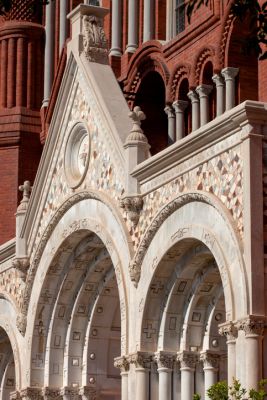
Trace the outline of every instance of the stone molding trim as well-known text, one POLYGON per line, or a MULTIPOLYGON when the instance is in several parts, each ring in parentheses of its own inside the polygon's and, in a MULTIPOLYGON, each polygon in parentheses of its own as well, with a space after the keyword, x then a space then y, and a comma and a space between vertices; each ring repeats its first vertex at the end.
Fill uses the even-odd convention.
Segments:
POLYGON ((92 199, 97 200, 106 205, 109 209, 122 228, 127 238, 127 242, 129 245, 129 249, 130 253, 134 253, 131 247, 131 240, 122 218, 115 210, 115 206, 112 206, 112 201, 107 201, 106 196, 102 194, 92 191, 82 191, 76 193, 65 201, 52 217, 43 234, 40 240, 35 253, 32 258, 32 262, 28 271, 25 290, 22 303, 21 311, 17 318, 17 326, 22 335, 25 335, 27 324, 27 313, 34 279, 42 254, 47 243, 54 229, 64 214, 73 206, 83 200, 92 199))
POLYGON ((238 330, 241 330, 245 332, 245 336, 247 337, 252 336, 262 336, 263 334, 266 321, 266 317, 264 316, 256 316, 250 315, 245 318, 237 321, 235 325, 238 330))
MULTIPOLYGON (((234 224, 228 211, 227 215, 225 210, 224 214, 221 209, 217 205, 219 201, 215 196, 207 195, 200 191, 198 192, 191 192, 183 194, 179 196, 161 208, 150 225, 147 229, 138 247, 134 257, 131 261, 129 265, 129 271, 131 279, 135 287, 137 287, 141 276, 141 266, 148 248, 157 231, 164 221, 174 212, 183 206, 189 203, 196 202, 202 202, 207 204, 213 207, 217 210, 225 221, 227 218, 227 223, 230 224, 234 231, 235 231, 236 239, 239 238, 237 229, 234 224)), ((222 208, 224 207, 222 204, 222 208)))

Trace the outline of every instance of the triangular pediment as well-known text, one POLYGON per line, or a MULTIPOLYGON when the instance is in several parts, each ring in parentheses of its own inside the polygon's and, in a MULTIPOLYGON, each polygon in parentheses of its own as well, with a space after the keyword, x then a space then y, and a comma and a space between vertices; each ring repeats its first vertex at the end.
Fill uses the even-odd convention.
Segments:
POLYGON ((36 178, 23 229, 22 235, 28 237, 28 254, 33 253, 45 230, 54 214, 65 201, 76 192, 90 190, 99 191, 117 203, 125 187, 125 158, 123 146, 127 136, 131 129, 131 123, 128 115, 129 109, 110 66, 87 61, 85 56, 70 53, 57 100, 42 157, 36 178))

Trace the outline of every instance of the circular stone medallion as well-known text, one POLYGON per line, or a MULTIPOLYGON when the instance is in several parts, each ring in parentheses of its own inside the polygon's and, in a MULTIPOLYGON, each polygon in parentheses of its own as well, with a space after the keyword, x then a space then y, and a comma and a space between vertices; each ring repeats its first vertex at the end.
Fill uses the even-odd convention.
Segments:
POLYGON ((86 174, 88 167, 90 156, 90 139, 88 130, 84 123, 78 122, 72 126, 69 135, 66 146, 65 153, 64 163, 66 179, 70 187, 75 188, 80 186, 86 174))

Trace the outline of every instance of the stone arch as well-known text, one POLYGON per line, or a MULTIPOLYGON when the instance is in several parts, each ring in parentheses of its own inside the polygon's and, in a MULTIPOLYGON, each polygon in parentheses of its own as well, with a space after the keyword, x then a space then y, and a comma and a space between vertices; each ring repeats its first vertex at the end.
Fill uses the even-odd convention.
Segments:
POLYGON ((190 70, 191 70, 190 65, 186 64, 179 64, 173 71, 170 77, 167 90, 167 101, 172 102, 177 99, 179 99, 179 89, 181 82, 185 79, 189 80, 190 70))
MULTIPOLYGON (((60 254, 66 254, 68 246, 70 251, 74 251, 76 259, 79 257, 78 251, 82 251, 87 247, 91 247, 90 240, 96 241, 93 246, 100 246, 104 254, 104 260, 111 260, 117 287, 120 309, 124 311, 121 317, 121 327, 122 332, 121 337, 121 354, 127 353, 127 336, 128 328, 127 324, 128 302, 126 294, 126 286, 129 279, 127 275, 127 264, 129 263, 131 250, 129 248, 128 237, 125 233, 124 228, 118 221, 108 206, 96 198, 83 199, 78 202, 72 202, 72 206, 67 208, 50 233, 49 238, 39 260, 38 267, 33 284, 33 292, 37 294, 31 298, 28 312, 36 316, 27 327, 26 335, 31 344, 31 351, 35 348, 34 352, 39 345, 33 344, 38 340, 33 338, 34 329, 38 323, 38 315, 42 314, 41 322, 44 314, 47 324, 41 324, 41 329, 48 329, 49 335, 46 331, 44 341, 49 337, 54 334, 53 340, 55 336, 54 322, 56 315, 59 316, 60 308, 62 302, 57 302, 52 315, 46 315, 46 311, 39 303, 41 295, 45 295, 45 289, 44 284, 50 268, 56 270, 61 262, 68 263, 67 259, 64 260, 60 258, 60 254), (73 247, 72 240, 78 245, 73 247), (50 316, 52 321, 48 327, 50 316), (79 246, 84 246, 84 248, 79 250, 79 246), (62 252, 62 246, 66 248, 62 252), (118 250, 117 244, 121 245, 118 250)), ((67 267, 66 269, 66 277, 57 288, 61 294, 63 286, 69 282, 67 267)), ((77 273, 77 280, 85 280, 85 271, 81 271, 79 279, 77 273)), ((30 375, 27 385, 38 384, 30 375)), ((49 382, 46 376, 42 375, 40 385, 49 382)), ((73 313, 71 309, 68 314, 73 327, 73 313)), ((65 336, 72 334, 74 329, 66 331, 66 325, 65 324, 65 336)), ((45 374, 47 370, 42 359, 42 374, 45 374)), ((79 298, 79 291, 73 289, 73 296, 79 298)), ((68 254, 73 263, 73 254, 68 254)), ((46 356, 47 363, 50 357, 46 356)), ((100 257, 98 253, 95 257, 100 257)), ((30 364, 27 368, 31 368, 30 364)))
POLYGON ((201 80, 202 74, 206 63, 209 61, 214 65, 215 63, 215 55, 216 53, 214 48, 210 46, 204 46, 198 53, 195 58, 194 66, 194 70, 195 76, 194 78, 196 86, 202 83, 201 80))
MULTIPOLYGON (((19 390, 22 386, 22 373, 21 369, 22 363, 22 357, 20 349, 22 344, 18 340, 18 331, 15 324, 16 316, 16 311, 12 304, 7 300, 1 297, 0 300, 1 313, 0 318, 0 329, 2 333, 1 337, 4 335, 9 344, 10 348, 10 353, 6 360, 7 364, 5 369, 7 373, 8 365, 9 364, 9 370, 13 368, 12 376, 5 374, 4 380, 10 379, 10 381, 14 379, 15 380, 14 385, 10 385, 10 391, 19 390), (15 365, 13 366, 10 367, 10 364, 15 365)), ((1 356, 1 363, 5 361, 1 356)), ((1 348, 0 353, 2 353, 2 349, 1 348)), ((3 383, 1 382, 1 388, 3 383)))

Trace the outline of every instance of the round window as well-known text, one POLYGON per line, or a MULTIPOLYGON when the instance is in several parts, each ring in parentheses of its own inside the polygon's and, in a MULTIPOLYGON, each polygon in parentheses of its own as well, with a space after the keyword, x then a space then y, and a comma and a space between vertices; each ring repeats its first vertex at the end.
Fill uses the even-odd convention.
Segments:
POLYGON ((66 146, 64 164, 65 168, 65 172, 68 183, 70 187, 75 188, 79 186, 82 182, 86 174, 89 162, 90 154, 90 142, 89 133, 84 123, 79 122, 72 126, 70 131, 66 146))

